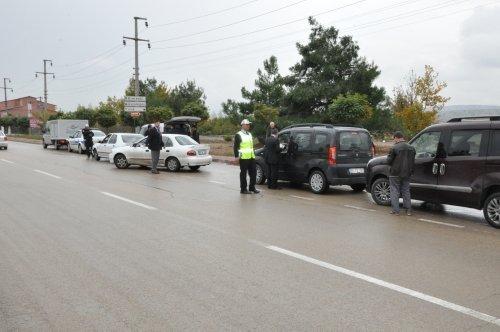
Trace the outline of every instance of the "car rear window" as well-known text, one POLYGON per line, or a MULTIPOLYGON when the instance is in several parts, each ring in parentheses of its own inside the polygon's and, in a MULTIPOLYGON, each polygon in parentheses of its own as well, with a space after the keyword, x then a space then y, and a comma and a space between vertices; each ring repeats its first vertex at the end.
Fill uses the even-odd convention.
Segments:
POLYGON ((350 150, 354 149, 365 150, 370 150, 371 146, 371 141, 370 137, 367 132, 359 131, 341 131, 339 137, 339 146, 340 150, 350 150))
POLYGON ((176 136, 175 139, 180 145, 198 145, 198 143, 188 136, 176 136))
POLYGON ((136 142, 142 138, 143 138, 143 135, 135 134, 131 134, 127 135, 122 135, 122 139, 124 143, 132 143, 136 142))

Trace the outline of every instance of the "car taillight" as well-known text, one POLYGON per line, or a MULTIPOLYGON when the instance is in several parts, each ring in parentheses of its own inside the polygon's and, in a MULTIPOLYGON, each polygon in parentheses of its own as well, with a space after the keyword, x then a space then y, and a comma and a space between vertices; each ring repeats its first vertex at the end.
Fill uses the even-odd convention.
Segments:
POLYGON ((376 151, 374 143, 373 145, 372 143, 371 152, 372 157, 375 157, 376 151))
POLYGON ((333 166, 331 165, 336 165, 336 160, 337 156, 336 149, 337 151, 336 147, 330 147, 328 151, 328 165, 333 166))
POLYGON ((187 153, 188 156, 196 156, 196 151, 194 150, 189 150, 187 153))

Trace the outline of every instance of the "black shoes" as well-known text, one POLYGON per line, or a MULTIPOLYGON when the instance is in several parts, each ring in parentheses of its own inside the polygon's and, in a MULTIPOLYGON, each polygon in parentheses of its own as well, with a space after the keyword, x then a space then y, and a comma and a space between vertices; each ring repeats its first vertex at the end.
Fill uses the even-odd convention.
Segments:
POLYGON ((251 194, 251 192, 247 190, 243 190, 239 192, 242 194, 251 194))
POLYGON ((256 189, 252 189, 254 190, 249 190, 255 194, 259 194, 260 192, 260 190, 256 189))
POLYGON ((256 189, 254 189, 249 191, 247 190, 243 190, 239 192, 242 194, 250 194, 254 193, 255 194, 259 194, 260 192, 260 190, 256 189))

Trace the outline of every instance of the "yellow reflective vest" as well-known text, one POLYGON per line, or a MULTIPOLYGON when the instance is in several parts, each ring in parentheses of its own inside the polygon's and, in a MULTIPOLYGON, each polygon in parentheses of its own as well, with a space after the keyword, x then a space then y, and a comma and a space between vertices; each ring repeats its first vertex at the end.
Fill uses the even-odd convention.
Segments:
POLYGON ((253 145, 253 138, 250 132, 239 131, 238 134, 241 138, 241 142, 239 148, 239 153, 240 159, 246 160, 247 159, 255 159, 255 155, 253 145))

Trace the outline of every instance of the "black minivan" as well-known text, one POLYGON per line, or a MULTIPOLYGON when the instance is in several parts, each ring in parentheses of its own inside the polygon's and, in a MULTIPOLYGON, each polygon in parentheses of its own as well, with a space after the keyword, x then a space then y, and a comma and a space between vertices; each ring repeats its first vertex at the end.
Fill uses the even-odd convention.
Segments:
MULTIPOLYGON (((279 166, 279 179, 296 183, 308 183, 313 193, 323 193, 332 185, 350 185, 355 192, 362 192, 366 187, 366 164, 373 157, 375 152, 370 133, 366 129, 354 127, 346 127, 323 124, 299 124, 284 128, 279 132, 278 137, 282 150, 279 166)), ((266 181, 267 167, 263 157, 264 149, 256 150, 257 183, 262 184, 266 181)))
MULTIPOLYGON (((413 199, 433 203, 446 204, 479 209, 483 209, 485 218, 493 227, 500 228, 500 120, 492 117, 493 121, 477 120, 464 118, 462 119, 453 119, 449 122, 430 126, 418 134, 409 142, 416 150, 414 173, 411 180, 411 194, 413 199)), ((376 203, 382 205, 390 205, 390 195, 388 179, 389 167, 386 162, 387 157, 378 157, 368 162, 367 183, 367 189, 376 203)))

